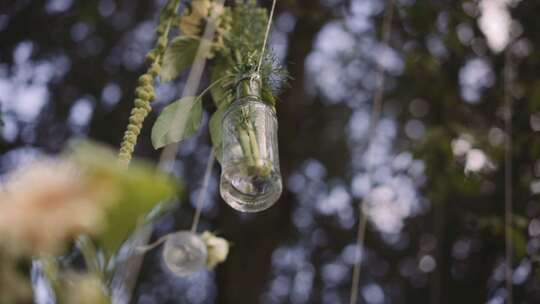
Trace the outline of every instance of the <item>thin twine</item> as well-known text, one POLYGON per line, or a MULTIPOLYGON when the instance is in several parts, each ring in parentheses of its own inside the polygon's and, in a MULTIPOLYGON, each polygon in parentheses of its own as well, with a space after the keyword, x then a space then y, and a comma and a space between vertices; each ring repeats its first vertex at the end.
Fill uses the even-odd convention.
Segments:
MULTIPOLYGON (((350 304, 356 304, 358 297, 360 276, 361 274, 361 265, 363 246, 365 239, 365 234, 367 223, 367 217, 362 207, 366 203, 363 199, 362 204, 358 205, 359 219, 356 242, 355 263, 354 263, 350 297, 350 304)), ((376 78, 377 82, 377 86, 374 95, 368 137, 366 146, 369 147, 369 143, 371 142, 380 119, 382 108, 384 89, 385 79, 384 68, 381 62, 377 62, 376 78)), ((391 33, 391 25, 393 17, 394 4, 394 0, 388 0, 388 2, 383 19, 382 40, 385 45, 388 45, 391 33)))
MULTIPOLYGON (((196 209, 193 221, 191 228, 191 233, 196 233, 198 225, 204 204, 204 201, 212 171, 213 165, 215 160, 213 151, 211 151, 208 157, 205 173, 203 179, 203 183, 198 195, 196 203, 196 209)), ((144 246, 140 246, 136 247, 136 251, 140 254, 143 254, 155 248, 167 240, 173 233, 168 233, 158 239, 152 243, 144 246)))
POLYGON ((513 288, 512 279, 513 265, 512 267, 513 259, 512 223, 513 213, 513 205, 512 194, 513 190, 512 185, 512 129, 512 108, 513 100, 511 94, 512 85, 511 48, 509 45, 505 52, 505 60, 503 73, 504 89, 504 101, 505 109, 504 116, 506 137, 505 138, 505 262, 506 266, 505 277, 505 282, 507 293, 507 304, 513 304, 513 288))
POLYGON ((196 210, 193 221, 191 229, 191 233, 196 233, 202 210, 204 203, 205 198, 214 163, 214 159, 215 161, 213 150, 211 150, 210 154, 209 154, 206 167, 202 186, 199 192, 196 204, 196 210))
POLYGON ((262 63, 266 49, 267 42, 271 26, 274 13, 277 0, 273 0, 272 7, 270 13, 264 38, 260 56, 256 72, 259 74, 262 63))

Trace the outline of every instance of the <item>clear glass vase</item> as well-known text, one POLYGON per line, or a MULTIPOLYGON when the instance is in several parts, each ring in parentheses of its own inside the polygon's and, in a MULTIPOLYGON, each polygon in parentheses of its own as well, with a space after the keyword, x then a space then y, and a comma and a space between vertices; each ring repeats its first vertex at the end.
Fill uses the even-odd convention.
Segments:
POLYGON ((282 191, 282 182, 279 165, 277 134, 277 121, 275 110, 270 106, 263 102, 257 94, 239 94, 239 98, 232 104, 224 116, 222 124, 222 172, 220 186, 220 193, 224 200, 233 208, 243 212, 257 212, 267 209, 277 201, 282 191))

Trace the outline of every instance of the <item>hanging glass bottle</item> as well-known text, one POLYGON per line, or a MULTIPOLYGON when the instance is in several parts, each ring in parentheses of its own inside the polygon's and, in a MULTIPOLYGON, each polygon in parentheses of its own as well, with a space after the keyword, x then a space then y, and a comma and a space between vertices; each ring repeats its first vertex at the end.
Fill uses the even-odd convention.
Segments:
POLYGON ((279 165, 277 134, 277 119, 274 108, 261 100, 261 80, 259 74, 251 73, 242 77, 236 84, 237 88, 236 99, 225 114, 222 123, 222 172, 220 186, 221 197, 232 207, 242 212, 257 212, 268 208, 274 204, 280 196, 282 191, 282 182, 279 165))

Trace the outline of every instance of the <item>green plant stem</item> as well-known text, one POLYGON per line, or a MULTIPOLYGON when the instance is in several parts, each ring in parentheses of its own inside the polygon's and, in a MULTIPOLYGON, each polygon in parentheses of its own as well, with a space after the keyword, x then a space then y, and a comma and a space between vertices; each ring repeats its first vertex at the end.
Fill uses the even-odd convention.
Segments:
POLYGON ((97 249, 89 238, 85 236, 80 236, 77 240, 77 244, 82 254, 85 261, 86 266, 88 267, 89 271, 99 277, 101 282, 105 283, 106 277, 105 273, 100 265, 98 257, 97 249))
POLYGON ((242 59, 242 55, 241 55, 239 50, 237 48, 234 52, 236 61, 237 61, 237 64, 241 64, 243 60, 242 59))
POLYGON ((246 128, 252 153, 255 163, 256 168, 258 168, 263 165, 259 147, 258 143, 256 139, 256 134, 254 128, 252 124, 247 124, 246 128))
POLYGON ((198 95, 197 100, 202 100, 202 97, 207 93, 216 85, 220 83, 228 77, 229 76, 224 76, 220 78, 212 83, 204 90, 198 95))
POLYGON ((237 128, 238 138, 244 155, 247 160, 248 164, 249 167, 253 167, 255 164, 254 158, 253 154, 251 150, 251 143, 250 145, 251 140, 247 131, 241 126, 237 126, 237 128))
POLYGON ((251 119, 245 109, 241 110, 242 115, 242 119, 235 128, 237 132, 239 141, 244 155, 247 161, 248 170, 253 174, 263 177, 267 176, 271 172, 270 168, 266 165, 264 160, 261 155, 259 144, 257 140, 255 129, 251 119))

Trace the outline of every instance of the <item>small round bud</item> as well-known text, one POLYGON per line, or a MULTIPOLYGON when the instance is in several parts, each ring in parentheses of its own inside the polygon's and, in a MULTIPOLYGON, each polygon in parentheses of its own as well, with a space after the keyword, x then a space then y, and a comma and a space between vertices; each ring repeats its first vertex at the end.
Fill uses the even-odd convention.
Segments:
POLYGON ((163 36, 158 39, 158 47, 159 49, 164 50, 166 48, 168 40, 167 41, 167 37, 163 37, 163 36))
POLYGON ((140 87, 136 89, 135 94, 137 97, 143 100, 148 101, 150 97, 150 96, 147 91, 144 87, 140 87))
POLYGON ((129 133, 130 132, 131 132, 136 135, 139 135, 141 130, 137 125, 128 125, 127 129, 129 133))
POLYGON ((159 64, 157 63, 153 63, 149 71, 150 74, 155 77, 160 74, 161 68, 159 64))
POLYGON ((147 107, 148 104, 149 103, 143 100, 144 99, 136 98, 134 102, 135 107, 138 108, 143 108, 147 107))
POLYGON ((149 74, 143 74, 143 75, 139 77, 139 84, 144 86, 148 85, 152 85, 153 81, 153 77, 149 74))
POLYGON ((149 62, 155 62, 157 58, 158 55, 155 49, 147 53, 146 57, 145 59, 149 62))

